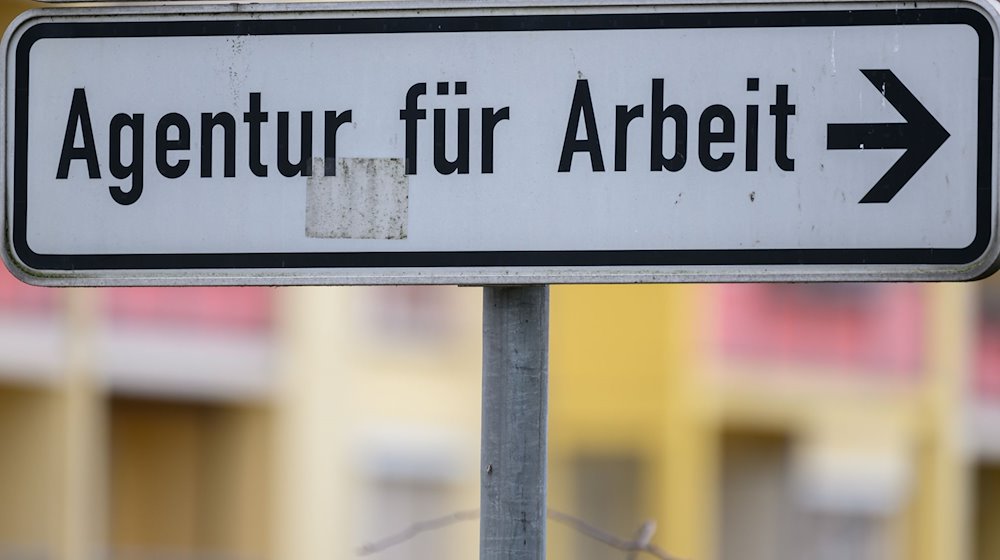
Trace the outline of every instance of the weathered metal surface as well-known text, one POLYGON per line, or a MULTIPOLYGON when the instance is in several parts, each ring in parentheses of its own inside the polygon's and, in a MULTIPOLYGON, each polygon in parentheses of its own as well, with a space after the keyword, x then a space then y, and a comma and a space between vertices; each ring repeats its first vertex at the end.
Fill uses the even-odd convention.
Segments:
POLYGON ((548 331, 549 291, 547 286, 484 287, 483 392, 481 467, 480 560, 541 560, 545 557, 548 375, 548 331))

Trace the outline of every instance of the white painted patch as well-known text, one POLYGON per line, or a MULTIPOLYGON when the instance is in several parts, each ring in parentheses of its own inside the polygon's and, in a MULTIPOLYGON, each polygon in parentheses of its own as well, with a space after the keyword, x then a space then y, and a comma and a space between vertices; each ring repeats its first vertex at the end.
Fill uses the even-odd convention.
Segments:
POLYGON ((318 157, 313 160, 313 174, 307 181, 306 222, 306 236, 312 238, 343 239, 367 239, 398 240, 408 238, 408 183, 403 160, 398 158, 339 158, 336 163, 336 176, 324 176, 325 158, 318 157))

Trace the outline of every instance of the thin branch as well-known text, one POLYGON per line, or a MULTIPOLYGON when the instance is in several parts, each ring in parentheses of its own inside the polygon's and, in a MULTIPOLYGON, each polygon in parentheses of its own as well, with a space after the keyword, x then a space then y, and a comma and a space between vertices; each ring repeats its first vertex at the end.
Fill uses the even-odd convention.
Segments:
POLYGON ((449 515, 415 523, 403 531, 371 543, 363 545, 358 551, 358 555, 363 556, 374 554, 403 543, 425 532, 442 529, 454 524, 465 521, 477 520, 479 516, 479 509, 454 512, 449 515))
MULTIPOLYGON (((679 560, 650 542, 656 529, 655 521, 646 521, 639 530, 634 540, 622 539, 600 529, 575 516, 555 510, 549 509, 546 516, 551 520, 563 524, 590 538, 613 548, 631 553, 630 558, 639 553, 646 553, 660 560, 679 560)), ((479 509, 458 511, 449 515, 415 523, 403 531, 364 545, 358 549, 358 556, 372 555, 408 541, 423 533, 442 529, 460 522, 477 520, 479 516, 479 509)))
MULTIPOLYGON (((647 541, 652 538, 652 534, 642 534, 650 529, 650 522, 644 524, 637 539, 632 541, 619 538, 596 527, 579 518, 565 513, 549 509, 548 514, 549 519, 562 523, 591 538, 616 549, 628 552, 643 552, 651 555, 661 560, 679 560, 647 541)), ((651 527, 655 531, 655 523, 651 527)))
MULTIPOLYGON (((647 520, 639 528, 633 540, 636 545, 642 549, 648 547, 655 533, 657 526, 655 520, 647 520)), ((632 551, 627 555, 626 560, 637 560, 639 556, 639 551, 632 551)))

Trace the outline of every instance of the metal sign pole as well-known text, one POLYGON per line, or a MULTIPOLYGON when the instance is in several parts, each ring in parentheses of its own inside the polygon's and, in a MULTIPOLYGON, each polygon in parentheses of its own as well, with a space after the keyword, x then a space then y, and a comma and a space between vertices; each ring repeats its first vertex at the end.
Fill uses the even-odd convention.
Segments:
POLYGON ((525 286, 521 287, 484 287, 484 315, 481 477, 480 560, 543 560, 545 556, 548 374, 548 328, 549 286, 525 286))

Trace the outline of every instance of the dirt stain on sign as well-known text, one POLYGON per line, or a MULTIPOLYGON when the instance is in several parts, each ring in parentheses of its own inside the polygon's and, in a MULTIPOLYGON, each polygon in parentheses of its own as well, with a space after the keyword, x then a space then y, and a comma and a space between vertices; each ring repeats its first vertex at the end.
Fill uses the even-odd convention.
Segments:
POLYGON ((337 158, 335 175, 325 176, 325 158, 318 157, 313 159, 313 174, 307 180, 306 221, 306 236, 312 238, 339 239, 372 239, 395 240, 406 239, 408 234, 408 181, 403 160, 399 158, 337 158))

